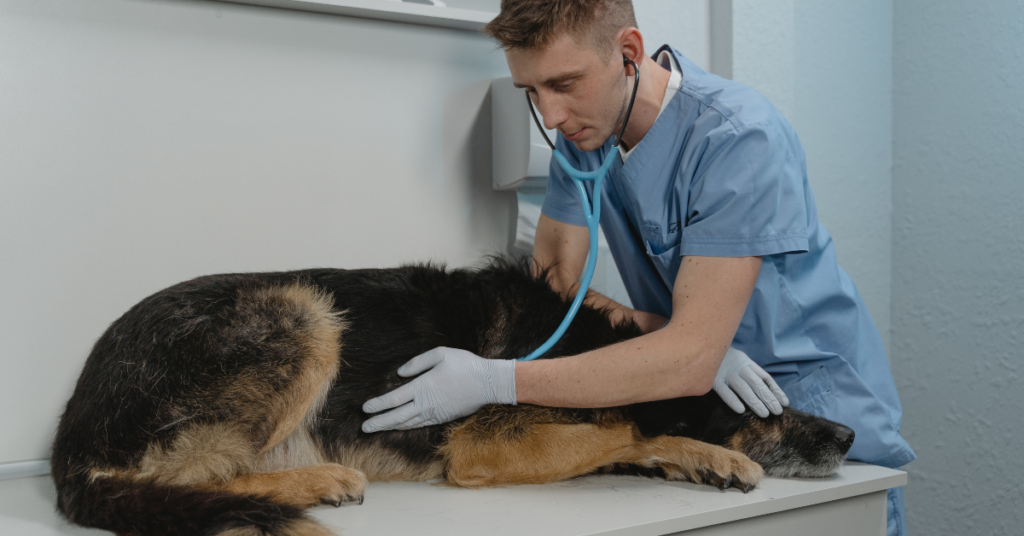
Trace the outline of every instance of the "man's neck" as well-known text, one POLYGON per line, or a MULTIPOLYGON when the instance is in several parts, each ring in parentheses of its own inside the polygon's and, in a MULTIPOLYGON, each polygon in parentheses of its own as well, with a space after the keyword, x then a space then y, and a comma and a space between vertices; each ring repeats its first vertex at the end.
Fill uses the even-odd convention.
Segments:
MULTIPOLYGON (((649 57, 645 57, 643 61, 639 66, 640 80, 634 105, 622 142, 627 150, 640 142, 653 125, 659 114, 671 73, 649 57)), ((630 86, 629 91, 633 91, 630 86)))

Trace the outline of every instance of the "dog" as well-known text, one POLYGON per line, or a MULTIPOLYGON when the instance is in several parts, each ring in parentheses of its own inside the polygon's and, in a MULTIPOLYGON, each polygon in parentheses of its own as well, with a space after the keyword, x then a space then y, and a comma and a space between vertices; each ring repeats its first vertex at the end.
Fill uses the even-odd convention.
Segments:
MULTIPOLYGON (((396 370, 410 358, 438 346, 462 348, 489 359, 513 359, 529 353, 553 332, 571 305, 524 261, 496 258, 476 269, 451 269, 429 264, 386 269, 314 269, 288 272, 211 275, 180 283, 146 298, 113 323, 95 343, 57 428, 51 462, 59 512, 73 523, 130 535, 233 535, 327 536, 330 532, 303 513, 313 505, 361 502, 368 480, 442 481, 470 488, 557 481, 591 473, 631 473, 750 491, 764 476, 829 476, 844 461, 855 434, 845 426, 790 409, 766 419, 733 412, 714 394, 605 409, 575 409, 493 405, 448 424, 370 434, 361 432, 363 402, 408 382, 396 370)), ((573 355, 641 335, 634 322, 612 324, 606 311, 584 305, 563 337, 544 357, 573 355)))

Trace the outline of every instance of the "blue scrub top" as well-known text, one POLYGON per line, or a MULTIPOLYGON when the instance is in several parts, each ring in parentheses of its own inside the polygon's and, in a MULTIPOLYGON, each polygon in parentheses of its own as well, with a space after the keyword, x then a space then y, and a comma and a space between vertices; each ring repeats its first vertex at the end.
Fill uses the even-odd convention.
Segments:
MULTIPOLYGON (((601 226, 635 309, 671 316, 672 290, 683 256, 763 257, 759 277, 733 343, 774 376, 786 392, 792 407, 848 425, 857 433, 849 458, 896 468, 917 457, 899 433, 902 411, 881 338, 853 282, 837 264, 832 238, 818 220, 815 202, 808 183, 804 150, 791 125, 763 96, 746 86, 705 72, 678 52, 665 46, 672 54, 683 74, 681 87, 624 164, 619 157, 612 166, 601 195, 601 226)), ((564 223, 585 226, 580 199, 571 178, 552 160, 543 214, 564 223)), ((597 151, 582 154, 559 134, 556 145, 571 164, 584 171, 598 169, 608 151, 618 150, 609 143, 597 151)), ((587 192, 592 194, 593 181, 586 181, 587 192)))

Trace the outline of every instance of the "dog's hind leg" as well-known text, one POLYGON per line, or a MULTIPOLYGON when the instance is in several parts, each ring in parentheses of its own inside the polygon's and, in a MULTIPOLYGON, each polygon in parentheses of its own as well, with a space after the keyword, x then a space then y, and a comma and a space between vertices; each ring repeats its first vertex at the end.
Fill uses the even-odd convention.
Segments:
MULTIPOLYGON (((174 535, 207 534, 298 536, 326 535, 331 533, 302 515, 301 510, 320 503, 336 504, 361 500, 366 480, 360 471, 325 462, 320 447, 309 435, 341 364, 341 337, 346 325, 333 310, 333 300, 309 284, 253 284, 218 302, 226 305, 206 313, 205 327, 170 332, 145 359, 171 367, 181 388, 160 400, 159 416, 143 430, 152 439, 129 465, 109 466, 86 460, 62 469, 55 477, 60 492, 60 510, 73 522, 125 533, 174 535)), ((183 307, 177 325, 191 325, 190 308, 183 307)))
POLYGON ((536 484, 562 480, 594 472, 601 468, 622 464, 661 468, 669 479, 711 484, 721 488, 733 486, 748 491, 759 482, 763 474, 762 468, 741 453, 687 438, 662 436, 644 439, 633 422, 624 419, 614 410, 597 412, 598 419, 581 418, 581 412, 526 406, 506 407, 492 406, 452 429, 448 441, 440 448, 447 464, 446 479, 451 484, 468 487, 496 486, 514 484, 536 484))
MULTIPOLYGON (((310 490, 325 490, 324 502, 336 502, 347 497, 358 500, 365 482, 357 472, 334 464, 325 464, 320 447, 310 438, 310 430, 338 372, 341 360, 341 337, 346 325, 333 310, 333 300, 315 287, 299 283, 281 285, 271 284, 239 289, 234 303, 215 330, 216 347, 229 354, 233 370, 209 379, 197 395, 182 397, 177 412, 207 414, 206 423, 180 425, 170 447, 152 445, 140 464, 141 476, 154 475, 168 483, 215 486, 278 497, 281 489, 297 490, 300 482, 308 482, 310 490), (333 475, 340 483, 332 489, 320 478, 309 478, 308 466, 321 466, 325 476, 333 475), (237 485, 232 480, 246 475, 237 485)), ((309 505, 308 496, 301 494, 287 504, 309 505)))
POLYGON ((266 473, 248 473, 235 478, 222 489, 232 492, 245 495, 265 496, 277 502, 301 508, 307 508, 321 504, 328 504, 338 506, 345 502, 357 502, 362 504, 366 478, 360 471, 333 463, 301 467, 266 473))
POLYGON ((323 504, 339 506, 344 502, 362 502, 367 479, 360 471, 325 461, 320 448, 310 436, 310 431, 340 367, 341 337, 345 327, 339 315, 333 312, 330 297, 309 286, 295 284, 281 287, 273 286, 239 294, 236 311, 240 333, 249 336, 250 326, 260 325, 266 332, 275 334, 260 340, 265 354, 286 356, 276 366, 272 365, 233 386, 227 398, 237 398, 236 410, 247 413, 241 420, 251 422, 267 436, 257 441, 258 450, 254 470, 241 472, 223 486, 225 490, 236 493, 269 497, 278 502, 302 508, 323 504), (262 393, 263 400, 248 400, 253 392, 262 393))

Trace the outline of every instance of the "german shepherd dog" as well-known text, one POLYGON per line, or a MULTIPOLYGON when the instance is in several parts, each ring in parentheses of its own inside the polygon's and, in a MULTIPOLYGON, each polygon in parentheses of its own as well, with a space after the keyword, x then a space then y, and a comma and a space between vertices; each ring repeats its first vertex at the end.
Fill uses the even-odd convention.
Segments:
MULTIPOLYGON (((562 409, 531 406, 487 406, 471 416, 446 424, 410 430, 362 433, 363 402, 408 382, 395 372, 407 359, 438 346, 461 348, 490 359, 514 359, 531 351, 555 330, 571 303, 547 284, 545 276, 533 277, 527 261, 494 259, 482 268, 448 270, 431 264, 366 270, 316 269, 290 272, 212 275, 181 283, 148 297, 113 323, 95 344, 58 426, 51 463, 59 510, 70 522, 130 535, 320 536, 332 533, 305 515, 303 510, 319 504, 361 503, 367 480, 441 480, 450 485, 476 487, 551 482, 597 472, 628 472, 750 491, 766 473, 775 476, 828 476, 842 463, 853 440, 852 429, 787 408, 782 415, 765 419, 733 413, 715 394, 606 409, 562 409)), ((545 357, 576 354, 641 335, 634 323, 613 325, 605 311, 583 306, 567 332, 545 357)))

